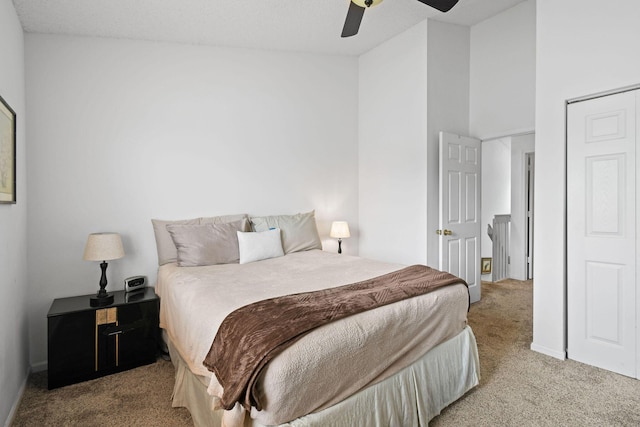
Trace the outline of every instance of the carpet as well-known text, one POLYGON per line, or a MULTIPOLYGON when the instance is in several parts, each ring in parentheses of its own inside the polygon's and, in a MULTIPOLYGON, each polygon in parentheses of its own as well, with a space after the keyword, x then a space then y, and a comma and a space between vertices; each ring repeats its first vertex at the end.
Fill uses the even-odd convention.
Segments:
MULTIPOLYGON (((640 381, 572 361, 562 361, 531 351, 529 347, 532 340, 532 281, 505 280, 497 283, 483 283, 481 301, 472 305, 469 314, 469 322, 477 338, 481 368, 481 383, 431 421, 430 427, 460 426, 640 426, 640 381)), ((159 358, 156 363, 98 379, 48 391, 46 372, 32 374, 11 426, 168 426, 177 427, 193 425, 187 409, 170 407, 174 372, 172 363, 159 358)))
POLYGON ((431 421, 430 427, 454 426, 640 426, 640 381, 570 360, 563 361, 529 350, 532 339, 532 281, 505 280, 495 283, 483 283, 481 301, 473 305, 469 314, 469 322, 476 336, 478 345, 481 369, 481 380, 479 385, 459 400, 443 410, 442 414, 431 421))
POLYGON ((194 426, 189 413, 185 408, 171 408, 171 398, 174 381, 174 368, 170 361, 159 358, 155 363, 97 379, 51 390, 47 389, 47 371, 31 374, 21 402, 11 425, 15 427, 47 426, 81 426, 85 427, 104 426, 194 426))

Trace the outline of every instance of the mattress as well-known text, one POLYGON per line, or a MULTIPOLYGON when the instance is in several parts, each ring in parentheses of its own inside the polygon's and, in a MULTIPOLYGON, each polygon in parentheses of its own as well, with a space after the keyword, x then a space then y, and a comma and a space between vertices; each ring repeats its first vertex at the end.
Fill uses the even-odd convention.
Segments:
MULTIPOLYGON (((281 424, 333 406, 351 396, 394 375, 417 361, 432 349, 465 330, 468 299, 466 286, 462 284, 439 289, 431 293, 367 311, 321 327, 308 334, 273 360, 262 373, 258 381, 258 391, 266 404, 262 411, 252 410, 249 415, 238 403, 234 409, 221 413, 225 425, 243 425, 248 414, 254 423, 268 425, 281 424)), ((210 407, 214 410, 219 409, 219 400, 222 390, 215 377, 202 364, 220 324, 227 314, 240 307, 263 299, 294 293, 311 291, 353 283, 400 269, 402 265, 383 263, 361 258, 313 250, 243 265, 235 264, 182 268, 174 264, 160 266, 156 291, 161 297, 160 323, 186 367, 206 387, 211 398, 210 407)))

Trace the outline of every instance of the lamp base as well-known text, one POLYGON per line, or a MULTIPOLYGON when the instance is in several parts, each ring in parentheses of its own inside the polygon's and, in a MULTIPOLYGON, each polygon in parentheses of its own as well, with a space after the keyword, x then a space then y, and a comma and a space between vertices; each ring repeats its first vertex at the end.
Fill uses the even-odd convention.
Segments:
POLYGON ((114 295, 107 294, 103 296, 94 296, 90 298, 90 305, 93 307, 100 307, 109 305, 113 303, 114 301, 114 295))
POLYGON ((101 270, 101 278, 99 284, 100 288, 96 296, 90 298, 90 305, 93 307, 100 307, 109 305, 114 302, 114 296, 107 293, 106 288, 105 290, 107 284, 106 271, 108 265, 106 261, 104 261, 100 264, 101 270))

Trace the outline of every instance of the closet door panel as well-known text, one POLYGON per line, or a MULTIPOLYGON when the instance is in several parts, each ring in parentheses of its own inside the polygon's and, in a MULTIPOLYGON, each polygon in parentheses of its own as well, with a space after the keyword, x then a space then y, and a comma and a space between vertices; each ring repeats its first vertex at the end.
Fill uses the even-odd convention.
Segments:
POLYGON ((636 92, 628 92, 571 104, 568 108, 567 185, 567 278, 568 358, 634 377, 637 375, 637 338, 636 325, 637 301, 636 268, 637 264, 636 219, 636 108, 636 92))

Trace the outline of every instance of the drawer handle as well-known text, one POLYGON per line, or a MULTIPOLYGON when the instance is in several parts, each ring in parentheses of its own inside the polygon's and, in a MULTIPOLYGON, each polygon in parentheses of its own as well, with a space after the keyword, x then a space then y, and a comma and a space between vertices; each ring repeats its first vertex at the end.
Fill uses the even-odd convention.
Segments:
POLYGON ((140 328, 144 326, 144 322, 139 321, 125 326, 116 327, 112 327, 108 328, 103 331, 103 335, 109 336, 113 336, 130 332, 140 328))

